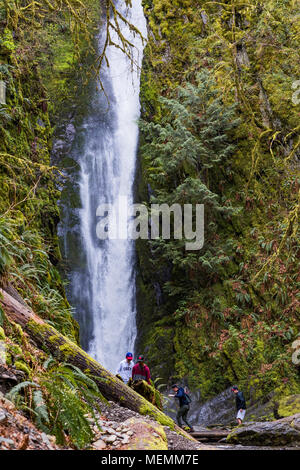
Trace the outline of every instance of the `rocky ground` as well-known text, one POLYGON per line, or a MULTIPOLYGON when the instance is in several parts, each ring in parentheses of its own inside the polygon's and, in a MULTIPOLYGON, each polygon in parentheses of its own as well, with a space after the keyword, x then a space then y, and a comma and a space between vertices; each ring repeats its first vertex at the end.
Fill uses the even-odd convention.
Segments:
MULTIPOLYGON (((99 421, 102 431, 98 429, 94 419, 90 418, 92 424, 95 432, 96 439, 93 445, 94 449, 117 449, 122 450, 136 448, 134 444, 136 441, 137 433, 140 436, 147 426, 150 434, 155 437, 163 433, 157 428, 163 428, 148 417, 142 417, 138 414, 113 402, 110 402, 106 405, 101 404, 101 417, 99 421), (139 426, 138 433, 136 427, 138 423, 139 426)), ((163 427, 164 434, 162 441, 166 440, 165 445, 161 442, 161 447, 170 450, 198 450, 211 448, 210 446, 201 444, 195 441, 179 435, 167 427, 163 427)))
MULTIPOLYGON (((101 403, 101 413, 92 418, 91 414, 87 417, 94 432, 94 438, 91 449, 96 450, 193 450, 263 450, 267 449, 286 450, 300 449, 300 413, 293 416, 275 421, 246 424, 231 431, 229 438, 213 444, 197 442, 193 439, 179 435, 174 431, 155 422, 150 417, 142 416, 113 402, 101 403)), ((0 390, 0 450, 58 450, 62 448, 56 444, 55 438, 44 433, 37 429, 33 423, 21 412, 17 410, 13 403, 6 399, 4 395, 0 390)), ((64 448, 72 450, 69 446, 64 448)))
POLYGON ((11 402, 6 399, 0 391, 0 450, 56 450, 60 448, 55 443, 55 438, 40 431, 24 416, 19 412, 11 402))
MULTIPOLYGON (((210 448, 208 446, 204 446, 192 440, 187 439, 166 427, 163 427, 148 417, 144 417, 128 409, 121 407, 115 403, 101 404, 101 415, 96 416, 98 423, 90 415, 88 418, 93 429, 95 437, 92 445, 92 449, 97 450, 114 450, 145 449, 171 450, 175 449, 186 450, 197 450, 210 448)), ((17 410, 13 403, 6 399, 0 391, 0 450, 59 450, 64 449, 57 445, 54 437, 46 434, 38 430, 34 424, 24 416, 21 412, 17 410)), ((64 447, 69 450, 72 448, 64 447)))

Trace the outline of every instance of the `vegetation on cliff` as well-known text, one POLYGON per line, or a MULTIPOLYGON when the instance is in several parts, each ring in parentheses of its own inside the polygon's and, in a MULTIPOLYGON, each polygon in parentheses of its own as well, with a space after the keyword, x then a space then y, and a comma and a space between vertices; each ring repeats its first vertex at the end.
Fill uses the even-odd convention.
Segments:
MULTIPOLYGON (((57 225, 59 221, 57 178, 59 171, 50 162, 54 127, 65 106, 69 103, 87 78, 82 72, 100 14, 100 6, 90 2, 84 6, 79 0, 69 1, 16 2, 6 1, 0 5, 0 79, 6 83, 6 103, 0 105, 0 284, 20 301, 24 300, 40 317, 74 342, 78 342, 78 326, 73 318, 71 308, 66 298, 58 267, 61 258, 57 235, 57 225)), ((56 435, 57 441, 81 448, 87 445, 92 439, 91 429, 85 416, 87 412, 92 412, 99 394, 97 387, 87 376, 67 365, 46 361, 47 353, 41 351, 0 307, 0 323, 3 330, 6 348, 5 359, 6 367, 16 370, 23 380, 11 390, 9 397, 45 432, 56 435)))
MULTIPOLYGON (((0 285, 16 299, 28 306, 51 327, 55 328, 76 345, 79 339, 77 322, 73 319, 71 308, 66 298, 58 267, 61 257, 58 243, 57 226, 59 219, 58 201, 60 194, 57 188, 58 179, 64 176, 50 161, 53 133, 66 108, 72 109, 74 97, 78 95, 105 58, 98 57, 94 44, 94 38, 99 26, 102 11, 111 10, 113 5, 110 0, 103 4, 91 1, 83 3, 78 0, 44 0, 37 2, 8 0, 0 3, 0 80, 6 84, 6 101, 0 105, 0 285)), ((44 431, 55 435, 58 442, 81 448, 90 444, 93 435, 86 416, 88 412, 93 413, 97 404, 96 399, 103 399, 94 381, 76 367, 47 359, 48 353, 32 341, 19 325, 9 318, 6 311, 0 307, 0 339, 5 345, 5 353, 1 350, 3 367, 15 371, 21 382, 10 391, 9 397, 44 431)), ((113 8, 114 15, 121 21, 118 11, 113 8)), ((124 52, 128 45, 124 38, 123 44, 124 52)))
POLYGON ((298 225, 299 203, 299 104, 292 102, 293 84, 297 79, 299 38, 296 1, 251 1, 246 4, 233 0, 226 2, 144 0, 149 26, 149 36, 142 79, 143 120, 141 124, 141 152, 140 199, 149 202, 196 202, 205 204, 205 243, 201 251, 186 252, 178 240, 138 242, 140 264, 139 291, 140 299, 147 299, 146 305, 140 300, 140 343, 160 375, 185 379, 190 385, 201 390, 204 399, 236 382, 248 392, 254 400, 273 392, 280 394, 299 393, 299 369, 292 361, 292 342, 299 334, 299 234, 298 225), (226 208, 227 215, 222 214, 222 207, 226 208))

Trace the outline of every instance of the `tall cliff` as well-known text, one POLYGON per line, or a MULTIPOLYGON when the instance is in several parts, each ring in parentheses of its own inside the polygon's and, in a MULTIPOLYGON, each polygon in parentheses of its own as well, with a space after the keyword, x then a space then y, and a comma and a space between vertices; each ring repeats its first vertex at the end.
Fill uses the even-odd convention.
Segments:
MULTIPOLYGON (((79 328, 66 297, 64 285, 59 272, 61 257, 57 233, 57 225, 60 218, 58 204, 60 193, 57 186, 64 176, 50 158, 57 126, 72 109, 74 98, 80 96, 81 89, 91 71, 89 56, 95 54, 91 44, 100 19, 100 9, 91 2, 85 6, 76 1, 69 2, 23 2, 6 1, 0 3, 0 81, 6 85, 6 98, 0 106, 0 287, 21 305, 26 305, 50 326, 78 345, 79 328)), ((66 369, 50 357, 46 348, 37 346, 17 323, 10 318, 1 293, 0 303, 0 392, 13 392, 9 397, 43 431, 54 434, 59 442, 80 448, 92 439, 92 433, 84 416, 88 411, 80 390, 80 379, 74 370, 66 369), (73 396, 77 388, 77 399, 73 396)))

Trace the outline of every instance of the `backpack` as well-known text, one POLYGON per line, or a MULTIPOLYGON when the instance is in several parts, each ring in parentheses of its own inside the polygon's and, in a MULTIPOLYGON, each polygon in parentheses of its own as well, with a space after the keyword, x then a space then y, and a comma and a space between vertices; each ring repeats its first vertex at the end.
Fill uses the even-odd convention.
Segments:
POLYGON ((188 404, 190 404, 192 401, 190 395, 189 396, 189 391, 187 387, 184 387, 184 390, 185 398, 188 404))

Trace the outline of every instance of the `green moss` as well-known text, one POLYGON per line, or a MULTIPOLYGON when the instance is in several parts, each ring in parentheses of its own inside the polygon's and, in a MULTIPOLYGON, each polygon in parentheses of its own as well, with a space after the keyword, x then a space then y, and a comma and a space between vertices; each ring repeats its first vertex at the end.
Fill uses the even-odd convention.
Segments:
POLYGON ((48 338, 51 343, 59 343, 60 336, 57 333, 56 335, 52 335, 48 338))
POLYGON ((12 32, 9 28, 5 28, 3 32, 2 37, 0 37, 0 46, 3 52, 1 53, 5 53, 9 54, 15 51, 16 47, 17 47, 14 41, 13 37, 12 32))
POLYGON ((8 349, 11 354, 15 357, 24 358, 22 349, 19 345, 15 344, 9 344, 8 349))
POLYGON ((6 352, 5 361, 8 366, 9 366, 13 365, 13 362, 11 354, 10 354, 6 352))
POLYGON ((0 341, 4 341, 6 337, 5 334, 4 330, 0 325, 0 341))
POLYGON ((277 412, 280 418, 282 418, 290 416, 300 412, 300 394, 296 394, 298 395, 291 395, 280 399, 278 406, 278 410, 277 412))
MULTIPOLYGON (((230 137, 230 142, 238 142, 238 146, 228 165, 212 174, 211 180, 221 184, 220 196, 236 202, 242 209, 238 216, 225 223, 221 220, 216 220, 216 233, 220 240, 220 253, 229 239, 234 242, 228 253, 228 259, 220 273, 214 272, 214 280, 204 268, 200 275, 195 275, 194 266, 187 272, 179 272, 167 256, 160 256, 159 250, 151 251, 149 244, 139 241, 137 247, 139 261, 138 292, 139 327, 138 348, 146 353, 153 374, 168 380, 172 378, 185 379, 192 387, 201 389, 202 398, 208 398, 236 381, 255 402, 270 392, 279 397, 296 392, 300 388, 297 368, 291 362, 291 343, 298 333, 298 324, 294 286, 299 271, 296 260, 291 258, 291 251, 297 250, 296 238, 291 237, 265 279, 252 285, 251 281, 273 250, 269 242, 282 239, 287 222, 286 215, 297 203, 297 191, 290 191, 297 184, 294 170, 281 168, 285 150, 272 140, 273 134, 261 136, 258 130, 266 128, 258 79, 262 84, 273 110, 267 128, 276 128, 283 135, 293 134, 297 126, 297 107, 291 105, 291 82, 297 75, 294 62, 287 66, 280 56, 269 46, 261 47, 264 28, 257 27, 265 21, 277 42, 279 49, 288 43, 293 58, 297 49, 294 19, 295 10, 284 3, 279 6, 272 1, 267 8, 253 11, 250 17, 245 7, 239 8, 239 21, 236 27, 236 34, 245 39, 249 33, 260 39, 251 43, 244 41, 242 49, 247 51, 250 64, 241 66, 239 73, 240 86, 244 89, 246 100, 257 121, 254 126, 247 110, 238 100, 238 113, 242 121, 230 137), (255 147, 257 160, 256 174, 251 176, 251 152, 255 147), (178 295, 169 294, 169 285, 180 290, 178 295), (267 21, 268 8, 272 10, 273 20, 267 21), (162 365, 161 356, 169 358, 162 365), (162 295, 157 299, 158 285, 162 295), (287 106, 282 106, 282 95, 287 106), (294 31, 293 37, 286 31, 294 31), (274 144, 274 153, 269 152, 274 144)), ((238 94, 232 62, 231 29, 227 26, 232 23, 231 12, 223 6, 200 1, 201 15, 191 0, 178 1, 144 0, 144 7, 151 31, 145 52, 141 84, 141 98, 144 120, 161 123, 166 118, 166 111, 159 102, 159 96, 170 97, 178 84, 194 83, 197 72, 204 68, 216 78, 219 95, 224 103, 234 103, 238 94)), ((149 200, 148 187, 152 163, 146 151, 140 151, 141 164, 138 188, 141 201, 149 200)), ((151 182, 151 190, 155 194, 168 184, 170 191, 180 184, 182 174, 166 174, 164 186, 159 179, 151 182)), ((141 147, 148 137, 141 134, 141 147)), ((183 252, 179 261, 186 258, 183 252)))
POLYGON ((40 323, 33 320, 29 320, 29 321, 26 325, 26 329, 28 329, 34 333, 39 337, 42 335, 52 332, 53 334, 48 336, 56 338, 57 337, 57 333, 54 328, 49 325, 45 323, 40 323))
POLYGON ((139 412, 140 414, 144 415, 148 415, 152 417, 161 424, 165 426, 169 426, 171 429, 175 429, 175 424, 173 420, 157 410, 156 412, 156 410, 153 406, 151 407, 146 403, 140 407, 139 412))
POLYGON ((27 376, 30 376, 31 374, 31 372, 29 368, 26 364, 25 362, 21 361, 16 361, 14 364, 16 368, 17 369, 22 371, 26 373, 27 376))
POLYGON ((65 358, 67 359, 71 356, 75 356, 76 354, 76 352, 74 350, 74 344, 72 345, 71 345, 67 343, 61 345, 60 344, 59 349, 62 353, 63 352, 65 358))

